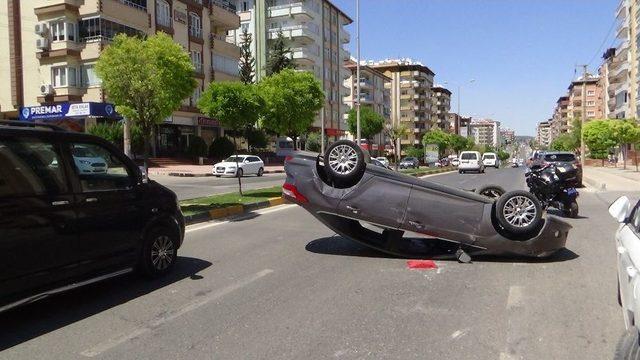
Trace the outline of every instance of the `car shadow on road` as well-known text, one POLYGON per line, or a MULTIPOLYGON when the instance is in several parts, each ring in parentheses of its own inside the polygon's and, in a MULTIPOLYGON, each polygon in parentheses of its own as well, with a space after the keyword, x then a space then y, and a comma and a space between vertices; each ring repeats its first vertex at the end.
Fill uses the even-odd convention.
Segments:
POLYGON ((150 280, 135 273, 93 284, 5 312, 0 314, 0 326, 4 329, 0 337, 0 351, 7 349, 115 307, 187 278, 197 281, 203 278, 199 273, 213 264, 207 261, 188 257, 179 257, 174 269, 171 273, 159 278, 150 280))
MULTIPOLYGON (((458 246, 453 247, 449 241, 444 247, 434 246, 433 250, 430 254, 418 253, 414 256, 399 256, 388 254, 366 246, 342 236, 336 235, 335 236, 316 239, 308 243, 305 248, 307 251, 318 254, 362 257, 381 258, 414 259, 434 259, 448 261, 457 261, 455 254, 455 250, 458 246)), ((522 263, 547 263, 568 261, 576 259, 580 256, 569 249, 563 248, 547 258, 536 258, 517 256, 471 255, 472 262, 499 262, 522 263)), ((443 240, 434 239, 429 241, 438 241, 443 242, 443 240)))

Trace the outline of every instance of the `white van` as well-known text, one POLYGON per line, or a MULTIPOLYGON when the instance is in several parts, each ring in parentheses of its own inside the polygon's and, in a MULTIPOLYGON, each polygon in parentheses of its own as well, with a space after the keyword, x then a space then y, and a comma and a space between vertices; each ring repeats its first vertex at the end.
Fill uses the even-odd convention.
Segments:
POLYGON ((484 166, 487 167, 492 167, 499 168, 499 160, 496 153, 491 152, 487 152, 482 155, 482 161, 484 166))
POLYGON ((485 167, 481 158, 481 154, 477 151, 462 151, 459 157, 460 164, 459 162, 458 169, 459 173, 462 174, 468 171, 475 171, 483 174, 485 167))

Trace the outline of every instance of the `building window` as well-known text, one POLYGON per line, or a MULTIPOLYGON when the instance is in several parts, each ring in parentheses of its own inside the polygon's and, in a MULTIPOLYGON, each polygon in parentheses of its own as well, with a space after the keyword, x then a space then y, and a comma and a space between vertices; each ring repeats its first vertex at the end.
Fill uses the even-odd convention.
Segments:
POLYGON ((593 96, 595 95, 595 91, 593 90, 588 90, 587 92, 587 96, 593 96))
POLYGON ((169 4, 164 0, 156 0, 156 21, 159 25, 167 27, 171 27, 171 9, 169 4))
POLYGON ((241 24, 241 32, 247 31, 248 33, 249 27, 249 23, 247 22, 241 24))
POLYGON ((587 101, 587 106, 595 106, 595 101, 587 101))
POLYGON ((247 1, 243 1, 241 7, 241 11, 245 12, 248 11, 248 3, 247 1))
POLYGON ((81 73, 81 77, 80 82, 83 87, 88 87, 100 85, 101 81, 95 72, 95 65, 93 64, 82 65, 81 73))
POLYGON ((88 42, 95 40, 106 39, 110 40, 118 34, 123 33, 129 36, 138 36, 143 34, 142 32, 136 29, 108 20, 96 17, 97 18, 92 18, 81 20, 78 27, 79 31, 79 41, 88 42))
POLYGON ((212 68, 216 71, 220 71, 229 74, 233 75, 237 75, 239 70, 238 69, 238 59, 219 55, 212 53, 212 68))
POLYGON ((73 67, 51 67, 52 85, 55 87, 77 86, 76 77, 76 69, 73 67))
POLYGON ((202 54, 200 51, 192 50, 191 53, 191 59, 194 66, 196 72, 202 72, 202 54))
POLYGON ((52 37, 52 41, 63 41, 67 40, 72 41, 76 41, 76 25, 73 23, 65 22, 62 20, 56 20, 58 21, 53 21, 49 23, 51 33, 52 37))
POLYGON ((191 100, 191 104, 192 106, 196 106, 201 96, 201 87, 198 85, 194 91, 190 99, 191 100))
POLYGON ((203 37, 202 36, 202 26, 200 17, 197 14, 193 13, 189 13, 189 34, 194 37, 199 38, 203 37))
POLYGON ((593 111, 587 111, 587 117, 595 117, 595 112, 593 111))

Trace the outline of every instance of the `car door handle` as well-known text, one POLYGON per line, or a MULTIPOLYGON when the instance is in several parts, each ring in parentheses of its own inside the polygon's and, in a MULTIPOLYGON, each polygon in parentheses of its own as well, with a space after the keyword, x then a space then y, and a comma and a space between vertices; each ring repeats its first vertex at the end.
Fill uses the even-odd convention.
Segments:
POLYGON ((69 203, 69 201, 65 200, 61 200, 63 201, 54 201, 50 204, 53 206, 57 206, 68 205, 69 203))
POLYGON ((98 202, 98 198, 87 198, 86 197, 85 202, 90 203, 98 202))
POLYGON ((412 226, 418 228, 418 229, 422 229, 424 227, 420 222, 416 221, 409 220, 411 221, 407 222, 412 226))
POLYGON ((355 214, 356 214, 361 210, 358 208, 353 206, 347 205, 346 208, 355 214))

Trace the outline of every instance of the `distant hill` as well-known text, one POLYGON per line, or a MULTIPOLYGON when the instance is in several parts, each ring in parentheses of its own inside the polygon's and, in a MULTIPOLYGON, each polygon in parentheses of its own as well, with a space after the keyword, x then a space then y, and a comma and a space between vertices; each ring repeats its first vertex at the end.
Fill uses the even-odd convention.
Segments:
POLYGON ((518 142, 522 142, 527 143, 535 138, 533 137, 535 136, 515 136, 515 141, 518 142))

